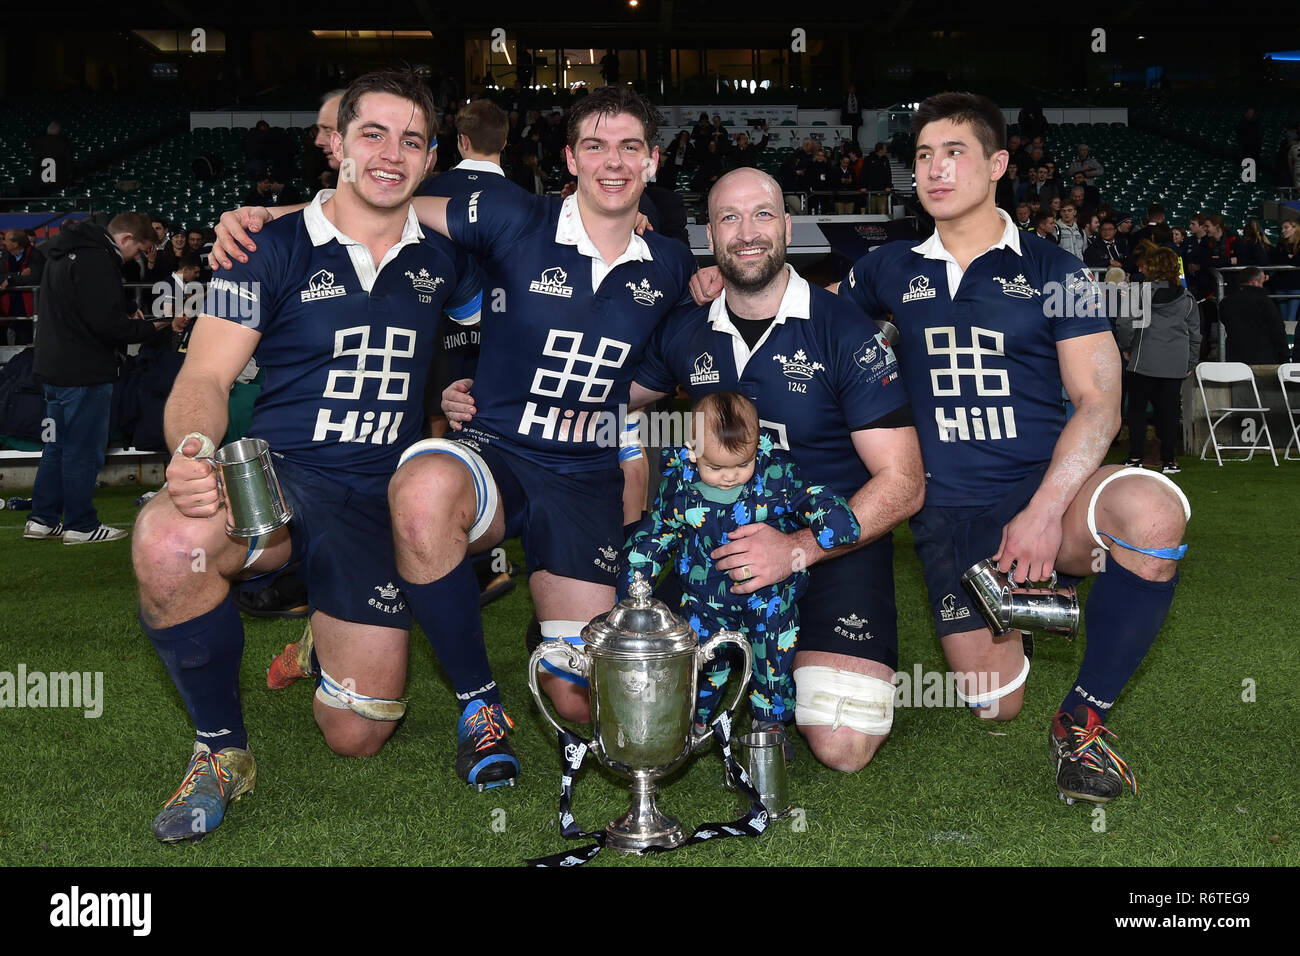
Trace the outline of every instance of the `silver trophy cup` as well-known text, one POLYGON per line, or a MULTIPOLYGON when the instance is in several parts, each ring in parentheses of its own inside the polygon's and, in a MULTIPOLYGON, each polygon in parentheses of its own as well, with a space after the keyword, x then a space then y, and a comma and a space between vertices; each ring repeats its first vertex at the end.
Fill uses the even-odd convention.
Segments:
POLYGON ((247 438, 225 445, 209 460, 217 475, 219 488, 227 515, 227 532, 233 536, 247 538, 269 533, 287 524, 293 515, 286 503, 274 469, 268 443, 261 439, 247 438))
POLYGON ((1035 630, 1064 635, 1072 639, 1077 633, 1080 614, 1076 590, 1071 587, 1058 589, 1056 572, 1052 574, 1047 588, 1013 587, 1006 574, 999 571, 992 559, 984 559, 962 574, 962 583, 994 635, 1006 634, 1013 629, 1031 631, 1035 630))
POLYGON ((535 650, 529 662, 529 685, 545 719, 559 731, 538 684, 538 670, 544 656, 588 678, 593 722, 592 752, 607 768, 630 780, 631 806, 626 815, 606 825, 607 846, 627 853, 652 847, 676 848, 687 839, 678 821, 661 813, 656 806, 657 780, 672 771, 711 737, 710 731, 693 728, 698 672, 723 643, 737 644, 744 656, 744 668, 732 676, 738 686, 726 710, 733 710, 746 690, 752 662, 748 638, 737 632, 721 631, 701 647, 691 626, 651 596, 651 586, 637 575, 629 597, 582 629, 582 647, 547 641, 535 650))

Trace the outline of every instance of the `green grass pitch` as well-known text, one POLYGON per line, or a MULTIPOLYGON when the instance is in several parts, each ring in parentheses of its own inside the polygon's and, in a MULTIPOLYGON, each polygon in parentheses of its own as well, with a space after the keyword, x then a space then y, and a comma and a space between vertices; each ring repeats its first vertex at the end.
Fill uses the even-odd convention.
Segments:
MULTIPOLYGON (((1220 467, 1189 459, 1179 480, 1194 505, 1181 587, 1162 635, 1111 715, 1119 751, 1136 771, 1141 795, 1125 795, 1098 813, 1058 801, 1045 748, 1046 724, 1077 670, 1086 640, 1039 639, 1023 714, 1013 722, 991 725, 953 708, 899 710, 892 737, 865 771, 847 776, 818 765, 801 741, 790 784, 799 815, 756 840, 733 839, 642 859, 602 853, 592 866, 761 865, 1296 865, 1300 860, 1300 765, 1293 727, 1300 708, 1300 651, 1295 626, 1300 588, 1300 466, 1259 460, 1220 467)), ((299 622, 247 620, 241 692, 260 777, 257 791, 232 807, 222 828, 197 845, 161 846, 150 835, 150 821, 180 780, 193 738, 182 704, 136 622, 128 542, 73 548, 21 540, 22 513, 0 512, 0 671, 102 671, 104 712, 96 720, 70 709, 0 709, 0 864, 99 866, 278 865, 509 865, 566 848, 556 825, 560 765, 552 737, 527 691, 522 637, 532 611, 524 586, 484 612, 489 651, 517 730, 514 739, 523 769, 518 788, 475 793, 457 780, 452 769, 456 702, 422 635, 413 634, 408 717, 379 757, 355 761, 330 754, 313 722, 307 684, 269 692, 263 678, 273 654, 302 631, 299 622)), ((692 760, 661 789, 660 806, 689 826, 738 817, 740 806, 722 786, 722 762, 714 748, 692 760)), ((921 573, 905 527, 896 533, 901 668, 945 669, 926 609, 921 573)), ((589 761, 581 773, 574 809, 580 825, 592 830, 622 812, 628 803, 626 784, 589 761)), ((125 527, 134 519, 136 489, 108 489, 97 495, 104 521, 125 527)))

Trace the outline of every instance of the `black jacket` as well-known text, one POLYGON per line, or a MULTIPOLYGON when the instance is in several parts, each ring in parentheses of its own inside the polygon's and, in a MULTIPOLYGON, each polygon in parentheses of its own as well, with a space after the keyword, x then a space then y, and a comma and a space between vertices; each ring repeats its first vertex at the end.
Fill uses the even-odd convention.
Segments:
POLYGON ((1278 309, 1262 288, 1244 285, 1225 297, 1219 307, 1219 316, 1226 333, 1226 360, 1244 362, 1249 365, 1266 365, 1281 364, 1287 361, 1285 327, 1278 309))
POLYGON ((128 343, 146 340, 154 331, 153 322, 129 319, 124 301, 122 275, 123 260, 106 229, 83 221, 63 230, 50 244, 40 286, 34 372, 38 380, 56 386, 83 386, 113 382, 118 379, 121 361, 117 348, 128 343))

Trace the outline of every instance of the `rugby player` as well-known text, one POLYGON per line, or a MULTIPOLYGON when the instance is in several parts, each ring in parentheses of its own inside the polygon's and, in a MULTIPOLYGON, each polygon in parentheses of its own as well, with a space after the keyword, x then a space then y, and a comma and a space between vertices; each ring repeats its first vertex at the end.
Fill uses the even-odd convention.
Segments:
POLYGON ((165 411, 165 431, 176 452, 167 468, 167 492, 150 500, 138 519, 133 544, 142 625, 184 701, 197 737, 192 758, 177 791, 154 821, 154 835, 164 842, 197 839, 221 824, 228 802, 253 789, 257 776, 240 705, 238 678, 244 639, 241 619, 230 596, 231 581, 301 562, 309 591, 319 679, 313 710, 328 745, 339 754, 359 756, 377 753, 402 715, 410 613, 400 595, 391 541, 386 489, 400 451, 420 436, 424 384, 436 344, 433 316, 443 309, 474 322, 479 306, 476 275, 467 257, 441 236, 424 237, 409 201, 433 160, 434 103, 415 74, 385 72, 365 75, 347 87, 331 149, 358 173, 343 180, 338 191, 264 229, 258 257, 215 278, 165 411), (204 458, 226 431, 228 389, 254 353, 267 378, 254 408, 250 435, 267 440, 293 520, 276 532, 248 540, 229 537, 213 469, 204 458))

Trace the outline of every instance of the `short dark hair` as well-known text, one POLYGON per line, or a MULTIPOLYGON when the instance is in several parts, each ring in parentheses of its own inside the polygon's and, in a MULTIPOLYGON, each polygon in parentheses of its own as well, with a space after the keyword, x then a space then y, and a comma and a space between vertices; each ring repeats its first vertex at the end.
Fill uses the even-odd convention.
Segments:
MULTIPOLYGON (((695 420, 718 440, 723 449, 733 454, 737 454, 754 449, 758 440, 759 422, 757 409, 751 401, 737 392, 722 391, 705 395, 694 404, 692 412, 699 417, 695 420)), ((699 438, 698 434, 695 438, 697 449, 699 438)))
POLYGON ((987 158, 1006 147, 1006 122, 998 106, 990 99, 984 96, 967 92, 946 92, 933 95, 921 102, 913 117, 913 130, 918 137, 925 126, 933 122, 946 119, 972 126, 987 158))
POLYGON ((571 150, 576 150, 580 128, 585 119, 594 114, 614 115, 626 113, 640 121, 643 127, 647 149, 655 146, 661 115, 657 109, 628 86, 607 86, 594 91, 571 109, 568 119, 565 141, 571 150))
POLYGON ((1152 232, 1152 237, 1157 244, 1164 244, 1172 242, 1173 230, 1169 225, 1162 223, 1153 227, 1152 232))
POLYGON ((187 251, 177 258, 178 268, 198 269, 202 269, 202 260, 198 252, 187 251))
POLYGON ((509 125, 508 119, 503 110, 490 100, 479 99, 465 106, 456 114, 455 123, 457 133, 465 135, 476 152, 495 154, 501 152, 505 146, 509 125))
POLYGON ((359 102, 362 96, 371 93, 389 94, 408 100, 418 108, 424 116, 427 142, 431 146, 436 137, 438 129, 435 103, 430 90, 418 74, 408 69, 389 69, 364 74, 349 84, 343 94, 338 113, 338 132, 344 136, 351 122, 356 119, 359 102))
POLYGON ((110 235, 114 237, 122 233, 127 233, 134 239, 140 242, 152 242, 156 240, 156 235, 152 227, 152 222, 147 214, 136 211, 127 211, 119 214, 110 221, 107 228, 110 235))
POLYGON ((1147 208, 1147 216, 1150 217, 1158 215, 1162 215, 1166 212, 1160 203, 1152 202, 1147 208))
POLYGON ((1049 219, 1055 219, 1055 214, 1049 209, 1043 209, 1034 218, 1034 223, 1036 227, 1041 225, 1049 219))
POLYGON ((1262 270, 1257 267, 1252 266, 1244 270, 1240 275, 1240 283, 1245 284, 1261 279, 1264 274, 1262 270))

